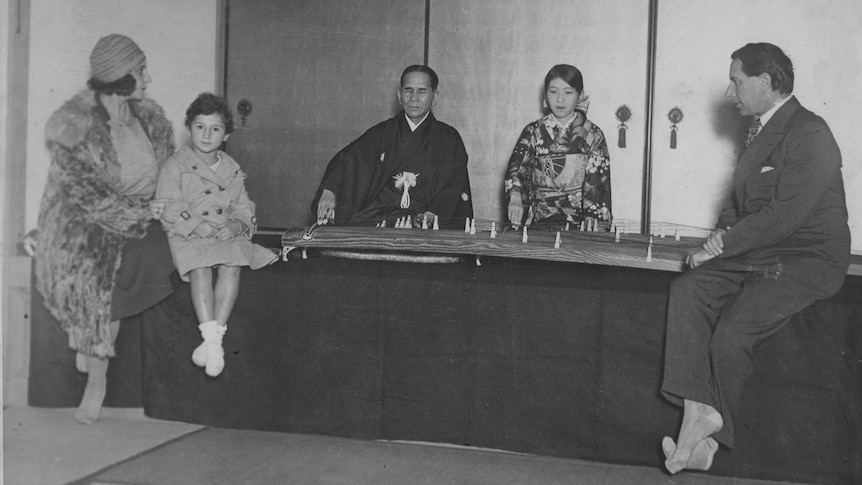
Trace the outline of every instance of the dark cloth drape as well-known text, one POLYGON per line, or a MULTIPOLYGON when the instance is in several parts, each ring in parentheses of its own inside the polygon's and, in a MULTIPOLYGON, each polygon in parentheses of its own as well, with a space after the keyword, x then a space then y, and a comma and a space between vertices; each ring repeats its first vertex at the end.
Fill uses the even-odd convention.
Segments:
MULTIPOLYGON (((150 224, 144 238, 127 238, 123 243, 121 264, 115 276, 111 304, 111 320, 120 320, 120 328, 115 345, 116 356, 110 359, 104 405, 108 407, 138 407, 142 405, 141 391, 142 387, 141 372, 140 327, 141 313, 162 301, 174 291, 170 276, 174 270, 165 234, 158 224, 150 224)), ((67 334, 43 303, 41 296, 36 289, 34 279, 31 288, 31 345, 30 376, 28 390, 28 404, 38 407, 77 407, 87 382, 87 374, 78 372, 75 366, 75 352, 69 348, 67 334)), ((152 312, 145 317, 152 318, 152 312)))
MULTIPOLYGON (((435 265, 314 258, 297 259, 245 274, 225 342, 226 368, 218 379, 207 378, 187 357, 200 339, 193 325, 177 324, 194 318, 186 287, 177 287, 170 319, 160 314, 143 324, 145 411, 153 417, 219 426, 379 439, 419 440, 495 448, 545 455, 661 467, 660 437, 678 432, 680 410, 660 397, 667 290, 673 273, 582 265, 577 266, 486 258, 480 268, 470 264, 435 265)), ((809 307, 790 319, 784 329, 757 348, 758 366, 742 394, 734 452, 721 448, 710 474, 805 482, 848 483, 862 479, 862 302, 858 302, 862 281, 850 277, 841 293, 809 307)))
MULTIPOLYGON (((68 336, 44 305, 33 287, 30 292, 37 297, 31 299, 30 325, 30 359, 28 385, 28 405, 35 407, 72 408, 79 406, 87 381, 87 374, 78 372, 75 363, 75 352, 68 347, 68 336)), ((106 393, 103 405, 109 407, 134 408, 143 406, 142 393, 142 361, 140 340, 141 336, 140 318, 153 318, 153 313, 144 312, 136 317, 121 320, 119 332, 115 343, 116 357, 111 358, 108 368, 106 393)), ((169 300, 162 300, 163 305, 169 300)))
MULTIPOLYGON (((187 286, 173 273, 174 294, 122 325, 136 322, 141 348, 144 411, 149 417, 226 427, 378 439, 422 440, 661 468, 664 459, 658 446, 662 436, 676 434, 682 413, 660 395, 668 285, 677 274, 656 271, 485 258, 482 265, 393 263, 315 257, 313 251, 307 260, 297 258, 255 271, 243 270, 240 292, 225 338, 226 368, 217 379, 209 378, 191 362, 190 353, 200 341, 187 286)), ((735 450, 720 449, 710 474, 800 482, 857 483, 862 479, 862 306, 862 278, 849 276, 838 295, 815 303, 790 319, 783 329, 756 349, 758 364, 742 393, 735 450)), ((48 394, 46 381, 58 366, 40 365, 41 375, 30 375, 30 385, 48 394)), ((67 366, 75 367, 70 353, 67 366)))

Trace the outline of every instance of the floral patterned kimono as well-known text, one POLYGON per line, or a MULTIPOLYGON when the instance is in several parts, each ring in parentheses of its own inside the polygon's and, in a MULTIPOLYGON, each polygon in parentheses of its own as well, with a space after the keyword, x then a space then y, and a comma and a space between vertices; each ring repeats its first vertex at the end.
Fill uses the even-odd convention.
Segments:
POLYGON ((575 116, 563 127, 552 114, 525 126, 520 136, 508 164, 505 185, 507 196, 515 191, 519 192, 524 203, 526 218, 524 224, 528 225, 540 222, 576 223, 593 218, 603 230, 609 230, 612 219, 609 155, 605 138, 600 128, 588 120, 583 112, 575 110, 575 116))

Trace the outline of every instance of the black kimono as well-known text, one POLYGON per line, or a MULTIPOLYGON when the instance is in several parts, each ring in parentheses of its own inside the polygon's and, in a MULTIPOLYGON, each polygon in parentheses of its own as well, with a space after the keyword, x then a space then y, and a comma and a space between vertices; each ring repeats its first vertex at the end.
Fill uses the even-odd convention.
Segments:
POLYGON ((332 191, 336 196, 335 225, 375 225, 383 220, 415 215, 430 211, 438 216, 441 227, 462 227, 466 217, 473 217, 471 193, 467 168, 467 153, 459 133, 452 127, 437 120, 432 113, 412 132, 409 127, 405 114, 401 113, 373 127, 341 151, 330 161, 311 207, 312 214, 317 214, 317 207, 323 188, 332 191), (416 184, 408 187, 406 197, 404 186, 405 174, 416 184))

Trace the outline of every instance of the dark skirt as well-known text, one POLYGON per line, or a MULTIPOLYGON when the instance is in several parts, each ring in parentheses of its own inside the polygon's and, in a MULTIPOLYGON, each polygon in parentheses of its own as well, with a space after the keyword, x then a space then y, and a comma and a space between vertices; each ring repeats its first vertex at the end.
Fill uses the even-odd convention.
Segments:
POLYGON ((122 252, 120 267, 115 275, 111 301, 111 320, 117 320, 138 314, 170 295, 173 291, 170 276, 174 269, 166 234, 157 221, 150 224, 146 235, 142 239, 126 238, 122 252))

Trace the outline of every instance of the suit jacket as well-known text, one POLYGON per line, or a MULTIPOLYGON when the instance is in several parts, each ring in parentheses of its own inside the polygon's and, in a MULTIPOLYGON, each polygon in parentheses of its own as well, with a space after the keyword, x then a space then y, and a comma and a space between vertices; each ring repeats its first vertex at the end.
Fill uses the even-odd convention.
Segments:
POLYGON ((748 268, 757 272, 768 267, 767 272, 799 278, 831 295, 838 291, 848 268, 850 256, 850 235, 842 174, 840 150, 829 128, 823 119, 801 106, 795 97, 787 101, 765 125, 749 147, 741 154, 733 176, 733 191, 719 218, 717 227, 729 229, 723 238, 724 250, 722 255, 706 264, 716 268, 748 268))

